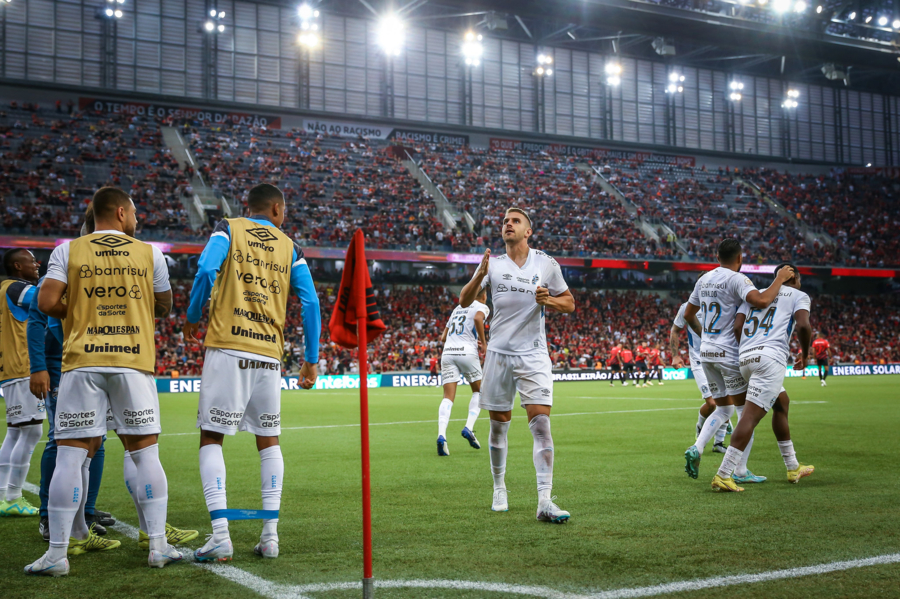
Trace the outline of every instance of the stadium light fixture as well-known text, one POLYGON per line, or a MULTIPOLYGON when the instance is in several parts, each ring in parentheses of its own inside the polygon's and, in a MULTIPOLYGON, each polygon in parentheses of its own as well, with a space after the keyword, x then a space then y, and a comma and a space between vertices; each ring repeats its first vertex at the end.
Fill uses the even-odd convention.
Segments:
POLYGON ((799 104, 797 100, 800 96, 800 92, 795 89, 787 89, 787 98, 782 102, 782 107, 788 109, 793 109, 798 108, 799 104))
POLYGON ((731 92, 729 95, 729 99, 734 102, 739 102, 742 98, 742 94, 738 92, 731 92))
POLYGON ((823 7, 820 5, 818 5, 816 9, 816 13, 819 14, 821 14, 823 10, 823 7))
POLYGON ((848 16, 848 20, 852 20, 851 21, 856 19, 857 14, 855 11, 851 11, 848 16))
POLYGON ((865 22, 867 24, 871 22, 873 18, 870 14, 869 16, 866 17, 865 22))
POLYGON ((118 19, 122 18, 124 13, 123 12, 121 9, 117 9, 113 12, 113 16, 117 19, 118 19))
POLYGON ((892 24, 892 27, 895 29, 900 29, 900 20, 894 20, 892 24))
POLYGON ((807 7, 806 1, 800 0, 794 4, 794 12, 797 13, 802 13, 806 11, 807 7))
POLYGON ((215 24, 211 21, 207 21, 204 25, 205 30, 209 32, 213 32, 215 29, 215 24))
POLYGON ((886 26, 888 22, 888 18, 885 16, 880 16, 878 20, 878 25, 882 27, 886 26))
POLYGON ((319 42, 318 36, 314 33, 302 33, 297 37, 298 44, 307 48, 313 48, 317 46, 319 42))
POLYGON ((621 84, 622 66, 617 62, 610 62, 605 65, 605 72, 607 75, 606 83, 611 86, 615 87, 621 84))
POLYGON ((216 9, 211 9, 210 12, 210 17, 215 18, 217 15, 217 13, 216 9))
POLYGON ((767 4, 767 0, 758 0, 758 2, 760 6, 764 6, 767 4))
POLYGON ((744 84, 741 82, 736 80, 730 81, 729 87, 731 91, 729 95, 729 99, 736 102, 741 100, 742 96, 741 92, 744 88, 744 84))
POLYGON ((872 163, 870 162, 866 164, 867 169, 872 167, 872 163))
POLYGON ((387 55, 392 56, 399 56, 404 45, 405 31, 404 24, 396 14, 391 14, 382 18, 378 26, 378 32, 377 37, 378 43, 387 55))
POLYGON ((469 31, 464 34, 464 40, 461 49, 464 60, 466 65, 475 67, 479 66, 483 55, 482 34, 476 34, 472 31, 469 31))
POLYGON ((224 33, 225 29, 225 25, 221 24, 219 24, 217 28, 218 32, 220 33, 224 33))
POLYGON ((307 20, 307 21, 313 17, 313 10, 311 6, 306 3, 302 3, 298 8, 298 15, 301 20, 307 20))
POLYGON ((791 0, 773 0, 772 7, 775 12, 781 14, 785 13, 789 11, 792 5, 791 0))
POLYGON ((543 54, 539 54, 537 58, 537 60, 540 65, 551 64, 553 63, 553 59, 552 56, 547 55, 543 54))

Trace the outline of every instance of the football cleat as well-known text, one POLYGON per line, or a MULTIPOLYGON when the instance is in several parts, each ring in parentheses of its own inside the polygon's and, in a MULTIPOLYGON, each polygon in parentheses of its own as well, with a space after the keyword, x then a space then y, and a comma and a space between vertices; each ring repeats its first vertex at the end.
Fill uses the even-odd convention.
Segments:
POLYGON ((68 559, 64 558, 56 562, 50 562, 46 554, 36 561, 24 568, 25 574, 45 576, 59 577, 68 575, 70 569, 68 559))
POLYGON ((623 386, 628 386, 628 382, 626 381, 624 381, 623 384, 623 386))
POLYGON ((446 439, 442 434, 437 439, 437 450, 438 456, 450 456, 449 451, 446 439))
POLYGON ((723 478, 717 474, 714 478, 711 484, 713 490, 717 491, 736 492, 741 492, 745 490, 741 487, 737 486, 731 477, 723 478))
POLYGON ((201 562, 214 561, 228 561, 232 559, 233 555, 233 546, 232 542, 229 538, 222 542, 217 543, 213 541, 213 535, 209 534, 205 545, 194 552, 197 561, 201 562))
MULTIPOLYGON (((169 544, 174 545, 184 544, 194 539, 199 536, 199 532, 195 530, 184 530, 178 529, 166 523, 165 527, 166 539, 169 544)), ((138 545, 141 550, 149 550, 149 536, 142 529, 139 533, 138 545)))
POLYGON ((12 502, 7 502, 0 510, 0 515, 5 516, 22 517, 39 516, 39 509, 31 505, 24 496, 12 502))
POLYGON ((652 381, 649 380, 644 384, 648 386, 653 386, 654 383, 652 381))
POLYGON ((48 517, 41 517, 39 527, 39 532, 45 542, 49 542, 50 538, 49 523, 48 517))
POLYGON ((726 427, 726 435, 731 435, 733 431, 733 429, 732 425, 730 421, 728 421, 726 427))
POLYGON ((475 436, 473 431, 466 427, 461 432, 461 436, 467 440, 472 448, 476 449, 480 449, 480 444, 475 436))
POLYGON ((726 453, 727 449, 723 442, 716 442, 711 450, 715 453, 722 453, 722 454, 726 453))
POLYGON ((96 524, 92 524, 91 528, 87 537, 82 540, 75 539, 70 537, 67 552, 68 555, 72 556, 94 551, 105 551, 117 548, 121 545, 119 540, 105 539, 94 532, 96 524))
POLYGON ((494 489, 492 504, 492 511, 499 512, 504 512, 508 511, 508 502, 507 491, 504 487, 500 489, 494 489))
POLYGON ((254 554, 266 558, 273 559, 278 557, 279 551, 279 543, 277 537, 266 541, 261 540, 253 549, 254 554))
POLYGON ((821 386, 823 387, 827 386, 827 384, 825 380, 821 380, 821 386))
POLYGON ((543 521, 555 523, 566 523, 570 517, 570 513, 559 508, 553 501, 556 497, 554 496, 549 500, 539 503, 537 510, 536 517, 537 521, 543 521))
POLYGON ((104 527, 111 527, 116 523, 116 519, 110 513, 95 509, 93 514, 89 516, 86 513, 86 520, 89 526, 91 522, 95 522, 104 527))
POLYGON ((797 469, 788 471, 787 474, 788 481, 795 484, 799 482, 799 479, 810 475, 815 471, 815 467, 811 465, 807 465, 799 464, 797 469))
POLYGON ((699 475, 699 464, 701 459, 701 455, 696 445, 693 445, 685 451, 684 456, 686 461, 685 472, 692 478, 697 479, 699 475))
POLYGON ((735 483, 740 484, 764 483, 768 478, 763 476, 754 475, 751 471, 747 470, 747 475, 741 476, 734 474, 731 476, 735 483))
POLYGON ((659 386, 663 386, 664 385, 663 381, 660 380, 658 383, 659 386))
POLYGON ((162 568, 170 563, 182 561, 184 558, 183 554, 170 544, 167 544, 166 548, 162 551, 151 550, 148 557, 148 566, 154 568, 162 568))

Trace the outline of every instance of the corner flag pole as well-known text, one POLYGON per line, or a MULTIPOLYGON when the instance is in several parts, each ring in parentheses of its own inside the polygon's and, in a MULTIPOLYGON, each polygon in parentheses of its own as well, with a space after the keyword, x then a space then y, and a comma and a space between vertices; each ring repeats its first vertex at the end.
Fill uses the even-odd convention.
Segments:
MULTIPOLYGON (((374 599, 373 563, 372 556, 371 506, 370 487, 370 457, 367 377, 368 371, 367 342, 366 289, 365 283, 358 280, 356 292, 360 294, 358 306, 362 306, 364 315, 357 320, 358 354, 360 389, 360 412, 363 516, 363 546, 364 562, 363 599, 374 599)), ((357 267, 357 273, 361 273, 366 266, 364 261, 361 268, 357 267)))

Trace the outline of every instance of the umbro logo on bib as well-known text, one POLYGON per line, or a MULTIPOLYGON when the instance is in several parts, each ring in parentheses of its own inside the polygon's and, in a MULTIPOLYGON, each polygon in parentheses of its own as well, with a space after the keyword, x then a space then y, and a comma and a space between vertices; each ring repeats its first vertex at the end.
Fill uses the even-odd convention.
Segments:
POLYGON ((269 227, 258 227, 260 228, 249 229, 245 232, 255 237, 259 240, 263 242, 270 242, 276 240, 277 238, 274 234, 269 231, 269 227))
POLYGON ((95 252, 95 255, 99 257, 110 256, 129 256, 129 251, 119 251, 116 249, 134 243, 123 235, 108 234, 96 239, 91 239, 90 242, 94 244, 108 248, 108 249, 95 252))

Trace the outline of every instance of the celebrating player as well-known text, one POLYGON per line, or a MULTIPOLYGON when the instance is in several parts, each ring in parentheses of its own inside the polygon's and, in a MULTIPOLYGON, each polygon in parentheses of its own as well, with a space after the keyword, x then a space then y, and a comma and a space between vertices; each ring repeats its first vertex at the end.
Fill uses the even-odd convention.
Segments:
POLYGON ((621 360, 619 355, 622 349, 622 343, 618 343, 610 349, 607 365, 610 369, 612 371, 610 375, 610 385, 612 388, 614 379, 618 377, 621 379, 623 386, 627 385, 627 383, 622 375, 622 371, 621 360))
POLYGON ((654 375, 657 377, 659 386, 664 386, 663 377, 663 365, 662 356, 663 346, 661 343, 657 343, 648 349, 648 363, 650 370, 649 379, 652 379, 654 375))
POLYGON ((277 526, 283 484, 284 462, 279 442, 280 428, 281 360, 284 344, 283 333, 289 287, 294 290, 301 300, 305 339, 305 361, 300 371, 301 387, 309 390, 316 381, 321 324, 318 297, 301 248, 279 229, 285 218, 285 199, 280 189, 265 183, 251 188, 248 197, 249 217, 221 220, 200 257, 183 334, 186 340, 195 343, 203 307, 212 294, 201 383, 197 426, 202 430, 199 457, 203 489, 212 522, 213 534, 195 554, 198 561, 231 560, 234 548, 229 534, 226 494, 226 470, 222 447, 225 434, 233 435, 239 430, 254 433, 261 466, 261 489, 263 510, 270 513, 263 521, 263 531, 253 553, 266 558, 277 558, 279 550, 277 526))
POLYGON ((0 516, 36 516, 38 512, 21 493, 29 470, 31 456, 42 435, 42 426, 45 415, 45 402, 30 393, 30 363, 27 349, 26 332, 30 304, 35 292, 35 285, 38 281, 39 264, 32 253, 25 249, 13 249, 6 252, 3 259, 6 274, 11 278, 0 283, 0 359, 0 377, 6 409, 7 430, 0 452, 0 516))
POLYGON ((458 385, 464 376, 471 386, 472 395, 469 405, 467 422, 461 433, 473 448, 480 449, 480 444, 474 434, 474 425, 480 413, 480 392, 482 373, 479 354, 487 345, 484 330, 484 322, 491 312, 486 304, 486 291, 482 289, 473 303, 468 307, 456 306, 453 311, 441 337, 441 341, 444 345, 441 360, 441 367, 443 387, 443 399, 439 408, 439 434, 437 440, 438 456, 449 456, 446 438, 446 433, 458 385))
MULTIPOLYGON (((800 352, 794 363, 794 370, 803 370, 807 363, 812 331, 809 321, 811 299, 800 288, 800 273, 792 265, 784 263, 776 268, 776 282, 780 272, 791 272, 792 278, 785 280, 775 300, 766 308, 752 308, 748 301, 742 304, 735 319, 733 332, 740 341, 740 366, 742 375, 748 382, 745 411, 740 418, 720 467, 712 482, 713 490, 743 491, 730 476, 741 460, 743 452, 750 442, 756 426, 779 399, 785 372, 785 364, 790 360, 790 341, 795 325, 800 343, 800 352)), ((785 408, 782 431, 775 430, 790 482, 797 483, 801 477, 812 475, 814 466, 800 464, 797 460, 790 435, 785 408)))
POLYGON ((649 379, 649 371, 647 362, 648 354, 648 350, 647 346, 639 342, 634 348, 635 369, 637 372, 638 379, 635 386, 647 387, 649 379))
MULTIPOLYGON (((716 404, 710 392, 706 377, 703 370, 700 358, 700 330, 693 330, 683 316, 688 302, 684 302, 679 308, 670 331, 669 344, 673 368, 680 368, 685 365, 679 354, 680 341, 679 336, 682 330, 686 331, 688 340, 689 365, 704 402, 699 411, 695 439, 699 435, 706 420, 716 410, 716 404)), ((724 439, 727 431, 728 421, 722 423, 715 433, 713 451, 717 453, 725 453, 724 439)))
MULTIPOLYGON (((738 345, 733 332, 734 319, 740 305, 745 301, 754 308, 765 309, 774 301, 783 282, 791 278, 794 274, 791 268, 782 269, 777 275, 774 282, 766 291, 760 292, 747 277, 739 273, 742 263, 742 247, 736 239, 726 239, 719 244, 717 253, 720 266, 705 274, 697 281, 684 312, 684 317, 694 330, 702 329, 700 356, 702 367, 717 408, 704 424, 695 444, 685 451, 686 471, 691 478, 698 478, 699 464, 704 446, 720 427, 737 411, 739 419, 743 410, 747 384, 741 374, 738 362, 738 345), (702 308, 702 323, 697 321, 697 314, 702 308)), ((749 473, 743 482, 760 482, 749 473)), ((752 438, 743 454, 746 462, 752 443, 752 438)), ((735 482, 729 478, 731 486, 730 490, 736 490, 735 482)))
POLYGON ((812 347, 815 352, 815 356, 820 378, 821 386, 827 386, 826 383, 830 361, 831 363, 832 353, 830 348, 830 344, 822 332, 819 332, 812 343, 812 347))
POLYGON ((54 576, 68 575, 67 550, 112 549, 120 542, 101 540, 86 527, 84 517, 91 460, 108 428, 114 428, 134 461, 138 500, 149 535, 149 566, 159 568, 184 557, 166 540, 167 480, 159 458, 158 436, 160 432, 159 402, 153 373, 155 364, 154 317, 164 317, 173 306, 166 259, 158 248, 133 239, 137 223, 135 205, 124 191, 107 187, 96 191, 92 204, 97 231, 54 249, 38 298, 39 309, 50 317, 64 320, 64 350, 54 432, 59 452, 49 491, 50 548, 46 554, 24 569, 27 573, 54 576))
POLYGON ((634 380, 634 386, 637 387, 639 382, 635 379, 634 370, 635 366, 634 361, 634 352, 627 346, 623 346, 618 356, 622 370, 622 374, 624 381, 623 386, 627 386, 629 380, 634 380))
POLYGON ((560 509, 551 498, 554 448, 549 418, 553 399, 553 381, 547 345, 544 317, 547 309, 568 314, 574 312, 574 299, 564 280, 558 263, 542 251, 531 249, 527 240, 532 234, 532 223, 526 212, 518 208, 509 208, 505 214, 502 225, 502 236, 506 246, 506 255, 491 258, 488 248, 472 279, 460 292, 460 306, 469 307, 479 294, 479 290, 490 287, 495 312, 491 323, 491 338, 486 352, 481 407, 490 411, 490 458, 494 484, 492 511, 508 511, 508 499, 505 481, 507 450, 507 437, 516 391, 519 391, 521 405, 526 411, 533 440, 533 461, 537 475, 538 505, 537 520, 560 523, 569 520, 570 513, 560 509))

